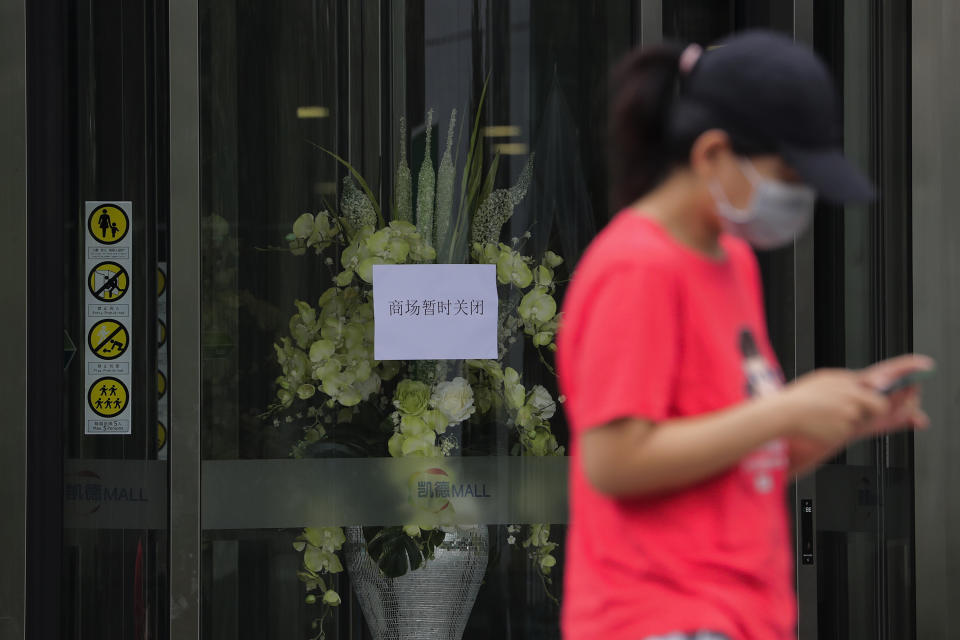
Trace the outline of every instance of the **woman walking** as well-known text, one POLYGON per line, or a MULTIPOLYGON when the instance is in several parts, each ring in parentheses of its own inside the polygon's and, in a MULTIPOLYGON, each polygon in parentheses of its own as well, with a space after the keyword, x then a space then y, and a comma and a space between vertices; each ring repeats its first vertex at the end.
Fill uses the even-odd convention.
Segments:
POLYGON ((629 54, 615 72, 611 119, 615 200, 622 209, 597 237, 580 262, 566 298, 558 352, 559 375, 572 432, 570 481, 571 515, 562 623, 565 640, 634 640, 663 639, 787 640, 796 637, 792 550, 784 490, 792 475, 809 470, 855 439, 927 425, 915 387, 885 395, 879 390, 907 373, 932 367, 930 359, 906 355, 863 370, 819 370, 785 385, 767 334, 758 266, 750 245, 762 250, 788 244, 811 222, 816 196, 838 203, 870 200, 873 187, 841 155, 836 94, 827 69, 810 50, 772 32, 744 32, 709 50, 663 46, 629 54))

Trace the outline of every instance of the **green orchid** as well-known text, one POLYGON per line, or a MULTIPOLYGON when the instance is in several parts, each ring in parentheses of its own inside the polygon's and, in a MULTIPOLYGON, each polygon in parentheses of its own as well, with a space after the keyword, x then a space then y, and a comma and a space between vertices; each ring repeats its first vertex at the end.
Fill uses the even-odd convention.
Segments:
POLYGON ((501 251, 496 261, 497 275, 498 281, 502 284, 511 284, 522 289, 527 287, 533 282, 533 273, 527 263, 527 259, 518 252, 511 249, 505 245, 500 245, 501 251))
POLYGON ((304 565, 310 570, 316 573, 324 572, 335 573, 341 572, 343 568, 338 556, 331 551, 327 551, 316 547, 308 546, 304 552, 304 565))
MULTIPOLYGON (((462 439, 492 421, 511 430, 514 454, 540 456, 563 455, 550 426, 557 404, 543 385, 525 386, 522 370, 503 366, 503 361, 524 362, 516 348, 532 345, 549 370, 541 350, 552 350, 560 316, 555 296, 562 257, 547 250, 538 260, 523 251, 529 232, 507 244, 500 241, 504 226, 526 194, 534 172, 531 154, 512 187, 496 189, 499 155, 487 164, 478 109, 467 152, 467 162, 458 169, 459 140, 454 148, 455 115, 451 113, 445 142, 435 170, 429 143, 422 157, 407 159, 406 121, 402 122, 392 205, 393 219, 387 222, 374 191, 355 168, 330 150, 319 148, 347 170, 331 210, 297 216, 286 239, 292 255, 304 255, 311 249, 321 258, 332 283, 313 304, 298 300, 286 334, 273 346, 281 373, 276 379, 276 402, 270 409, 302 422, 302 438, 290 449, 293 457, 315 456, 320 442, 331 440, 381 456, 384 449, 392 457, 452 455, 460 449, 462 439), (437 260, 438 251, 445 262, 471 261, 494 266, 501 297, 497 315, 499 359, 465 361, 465 366, 443 362, 375 361, 372 276, 376 265, 428 264, 437 260)), ((322 630, 324 618, 342 601, 327 576, 344 570, 337 554, 346 540, 340 527, 306 528, 293 544, 303 559, 298 575, 307 588, 306 603, 322 608, 313 626, 322 630)), ((387 577, 394 577, 430 561, 444 534, 421 523, 363 531, 369 553, 387 577)), ((546 587, 555 559, 547 525, 532 525, 524 548, 546 587)), ((425 137, 430 140, 430 113, 425 137)))
MULTIPOLYGON (((518 312, 526 327, 531 328, 541 326, 553 318, 557 311, 557 304, 555 300, 545 287, 538 285, 524 295, 518 307, 518 312)), ((527 333, 533 333, 532 328, 527 333)))
POLYGON ((545 251, 543 258, 543 262, 548 268, 554 269, 558 267, 564 263, 564 259, 555 253, 551 251, 545 251))

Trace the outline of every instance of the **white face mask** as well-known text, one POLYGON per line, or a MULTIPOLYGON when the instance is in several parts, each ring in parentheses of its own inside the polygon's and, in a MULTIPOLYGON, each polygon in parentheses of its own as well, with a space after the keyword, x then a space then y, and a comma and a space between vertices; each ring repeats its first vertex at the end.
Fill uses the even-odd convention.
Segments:
POLYGON ((742 162, 743 172, 754 187, 749 206, 745 210, 733 206, 718 183, 712 181, 708 187, 714 199, 718 214, 722 217, 726 228, 729 232, 742 238, 758 249, 773 249, 790 244, 796 236, 804 231, 813 217, 816 193, 810 186, 788 183, 760 175, 748 158, 742 162))

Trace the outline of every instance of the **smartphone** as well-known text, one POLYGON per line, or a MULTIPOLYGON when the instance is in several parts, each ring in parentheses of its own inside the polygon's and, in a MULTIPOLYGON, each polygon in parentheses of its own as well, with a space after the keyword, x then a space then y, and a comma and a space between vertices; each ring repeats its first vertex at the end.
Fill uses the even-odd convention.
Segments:
POLYGON ((901 377, 885 387, 878 390, 885 395, 890 395, 896 392, 913 386, 929 377, 933 374, 933 370, 918 370, 905 375, 901 377))

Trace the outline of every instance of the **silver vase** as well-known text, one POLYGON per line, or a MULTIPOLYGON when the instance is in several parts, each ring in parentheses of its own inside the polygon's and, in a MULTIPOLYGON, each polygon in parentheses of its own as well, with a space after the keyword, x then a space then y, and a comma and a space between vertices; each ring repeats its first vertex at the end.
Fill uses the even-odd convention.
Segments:
POLYGON ((343 549, 351 582, 374 640, 461 640, 486 569, 489 546, 488 531, 485 525, 447 528, 445 541, 435 549, 435 557, 420 568, 396 578, 386 578, 367 552, 361 527, 345 527, 346 539, 343 549))

